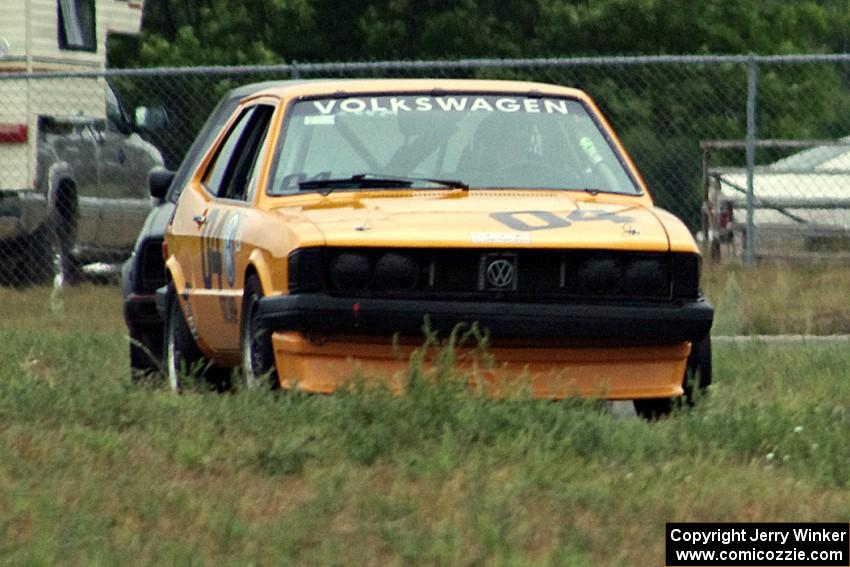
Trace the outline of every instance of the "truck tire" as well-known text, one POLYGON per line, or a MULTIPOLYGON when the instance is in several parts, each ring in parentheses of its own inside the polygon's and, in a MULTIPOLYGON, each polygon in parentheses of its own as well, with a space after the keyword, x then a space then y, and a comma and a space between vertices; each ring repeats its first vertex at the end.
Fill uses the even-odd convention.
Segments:
POLYGON ((54 275, 62 277, 62 283, 69 284, 78 282, 81 278, 81 270, 79 264, 73 254, 77 236, 78 218, 78 206, 75 187, 72 183, 66 181, 61 184, 56 196, 54 207, 50 214, 48 221, 53 231, 53 265, 54 275))

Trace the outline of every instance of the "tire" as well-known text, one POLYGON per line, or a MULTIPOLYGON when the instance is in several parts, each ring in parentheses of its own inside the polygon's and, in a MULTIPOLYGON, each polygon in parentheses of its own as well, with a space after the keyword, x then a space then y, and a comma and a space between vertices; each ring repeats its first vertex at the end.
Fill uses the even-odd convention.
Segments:
POLYGON ((160 374, 162 370, 162 351, 163 339, 161 331, 155 334, 152 330, 141 331, 131 328, 129 333, 130 341, 129 347, 131 378, 134 383, 138 383, 147 376, 154 374, 160 374))
POLYGON ((721 243, 718 238, 712 238, 710 244, 710 257, 712 261, 717 262, 722 261, 722 252, 721 243))
POLYGON ((196 378, 203 384, 210 386, 219 391, 223 389, 222 380, 222 369, 218 369, 212 366, 209 360, 202 354, 195 341, 184 316, 173 284, 169 284, 167 289, 166 302, 166 319, 163 350, 166 378, 171 390, 178 393, 183 391, 187 385, 187 378, 196 378))
MULTIPOLYGON (((682 404, 692 407, 706 395, 708 387, 712 384, 712 360, 711 337, 708 335, 701 340, 692 342, 691 352, 687 361, 686 370, 683 382, 684 395, 681 399, 682 404)), ((637 414, 646 419, 653 420, 668 415, 680 400, 675 398, 658 398, 654 399, 635 400, 634 405, 637 414)))
POLYGON ((26 276, 32 284, 40 284, 50 282, 55 274, 55 267, 57 248, 49 227, 42 226, 31 235, 27 241, 29 243, 28 247, 31 252, 31 256, 27 264, 27 269, 26 276))
POLYGON ((708 335, 701 340, 692 343, 691 352, 687 364, 685 381, 683 385, 685 402, 692 407, 703 397, 706 395, 708 387, 712 384, 712 356, 711 337, 708 335))
POLYGON ((259 279, 256 275, 251 275, 246 280, 244 289, 240 339, 242 354, 242 376, 243 386, 248 389, 264 388, 269 389, 277 389, 279 384, 271 338, 271 331, 264 326, 259 316, 259 301, 263 297, 262 286, 259 279))
POLYGON ((77 237, 78 227, 78 209, 75 190, 72 184, 64 183, 56 197, 56 203, 48 219, 53 233, 51 266, 54 270, 55 276, 61 276, 57 284, 73 284, 81 281, 82 271, 78 260, 74 257, 73 252, 77 237))

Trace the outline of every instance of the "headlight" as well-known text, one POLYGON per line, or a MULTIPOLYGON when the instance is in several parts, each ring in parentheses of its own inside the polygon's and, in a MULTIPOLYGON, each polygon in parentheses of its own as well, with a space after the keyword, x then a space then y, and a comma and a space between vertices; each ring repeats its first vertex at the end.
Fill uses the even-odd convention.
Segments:
POLYGON ((586 293, 594 295, 611 295, 619 291, 622 284, 623 268, 621 261, 611 256, 598 255, 585 260, 580 266, 577 274, 579 287, 586 293))
POLYGON ((288 288, 290 293, 298 293, 319 291, 322 287, 324 267, 325 249, 320 247, 293 250, 288 257, 288 288))
POLYGON ((623 283, 625 294, 635 296, 657 296, 663 294, 667 285, 667 276, 665 267, 661 260, 656 258, 640 258, 634 260, 629 263, 625 271, 623 283))
POLYGON ((419 272, 418 265, 410 256, 394 252, 390 252, 382 255, 375 265, 374 274, 374 281, 377 287, 383 290, 409 290, 415 288, 418 282, 419 272))
POLYGON ((370 262, 366 255, 350 252, 342 252, 335 255, 330 262, 329 273, 332 284, 337 289, 345 291, 360 291, 366 289, 370 284, 372 277, 372 272, 370 262))
POLYGON ((671 262, 671 276, 673 284, 673 296, 679 298, 690 298, 694 299, 700 296, 700 276, 701 258, 696 254, 673 254, 671 262))

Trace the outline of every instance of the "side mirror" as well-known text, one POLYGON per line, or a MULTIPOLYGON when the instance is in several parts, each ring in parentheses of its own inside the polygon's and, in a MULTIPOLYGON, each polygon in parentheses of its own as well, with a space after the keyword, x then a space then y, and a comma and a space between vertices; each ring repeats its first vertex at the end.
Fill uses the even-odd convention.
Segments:
POLYGON ((160 200, 164 199, 175 176, 175 172, 168 170, 163 167, 159 166, 151 169, 148 174, 148 184, 150 195, 154 198, 160 200))
POLYGON ((161 107, 138 107, 134 109, 134 122, 137 128, 148 130, 155 130, 164 128, 168 123, 168 115, 165 109, 161 107))

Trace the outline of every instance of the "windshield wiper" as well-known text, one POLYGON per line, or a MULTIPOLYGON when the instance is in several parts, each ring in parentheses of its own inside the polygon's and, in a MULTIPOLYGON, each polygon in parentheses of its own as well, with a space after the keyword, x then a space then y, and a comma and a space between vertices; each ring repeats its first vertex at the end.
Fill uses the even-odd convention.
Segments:
POLYGON ((600 194, 613 195, 636 196, 642 195, 639 193, 628 193, 623 191, 619 191, 606 189, 601 189, 596 187, 592 187, 588 188, 586 187, 581 189, 569 189, 572 190, 579 191, 583 191, 589 194, 594 197, 598 196, 600 194))
POLYGON ((305 180, 299 183, 299 190, 317 190, 326 189, 321 194, 326 195, 335 189, 370 188, 382 189, 408 188, 418 181, 433 183, 447 188, 468 190, 469 186, 460 181, 454 180, 414 177, 382 175, 362 173, 346 177, 305 180))
POLYGON ((390 176, 388 178, 408 181, 412 182, 421 181, 437 184, 449 189, 456 189, 469 190, 469 185, 460 180, 435 178, 416 177, 406 176, 390 176))

